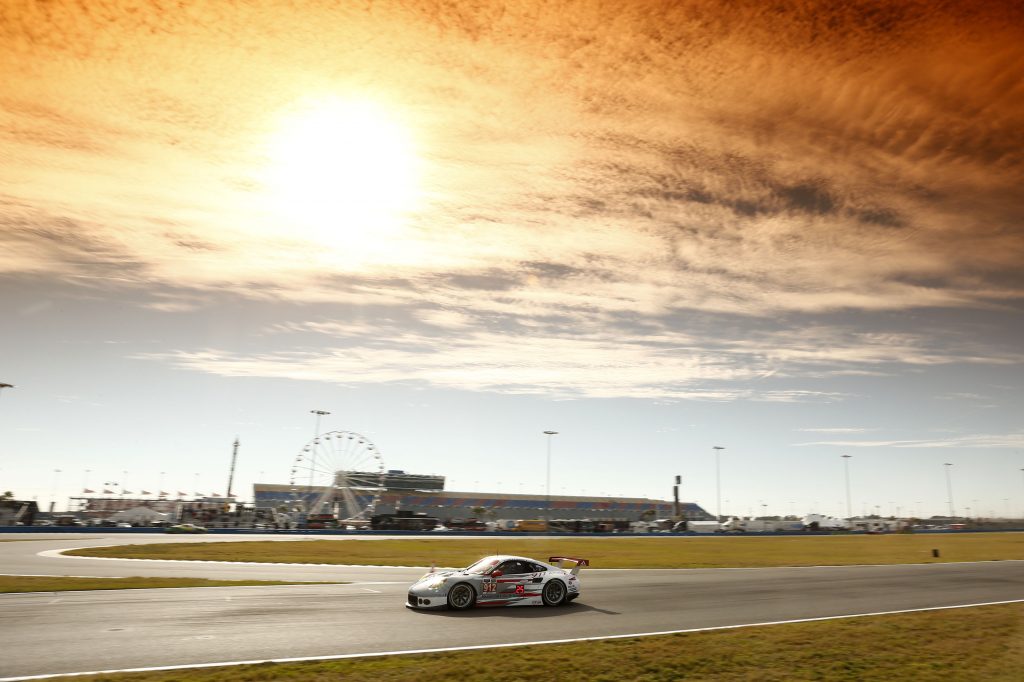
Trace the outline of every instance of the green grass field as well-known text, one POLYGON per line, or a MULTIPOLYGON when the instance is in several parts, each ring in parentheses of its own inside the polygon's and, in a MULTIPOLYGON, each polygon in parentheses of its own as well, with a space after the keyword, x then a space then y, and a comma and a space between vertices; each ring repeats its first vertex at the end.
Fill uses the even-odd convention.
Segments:
POLYGON ((487 650, 341 660, 78 677, 77 680, 108 680, 120 682, 251 682, 271 680, 370 682, 443 682, 456 679, 465 682, 501 682, 566 679, 599 682, 630 680, 649 682, 674 682, 678 680, 733 682, 939 680, 946 682, 973 680, 1018 682, 1024 669, 1024 604, 1005 605, 737 629, 711 632, 487 650))
POLYGON ((553 555, 578 556, 591 559, 593 568, 698 568, 921 563, 1024 559, 1024 533, 987 533, 983 534, 814 536, 597 538, 553 537, 516 538, 502 535, 469 539, 333 540, 181 543, 136 545, 69 550, 67 554, 79 556, 135 558, 411 566, 466 566, 484 555, 496 553, 520 554, 543 559, 553 555), (932 558, 932 549, 939 549, 940 558, 932 558))
POLYGON ((308 584, 337 584, 335 583, 298 583, 287 581, 267 581, 245 580, 230 581, 186 578, 136 577, 114 578, 69 577, 63 576, 0 576, 0 593, 48 592, 90 590, 143 589, 166 588, 245 586, 308 584))

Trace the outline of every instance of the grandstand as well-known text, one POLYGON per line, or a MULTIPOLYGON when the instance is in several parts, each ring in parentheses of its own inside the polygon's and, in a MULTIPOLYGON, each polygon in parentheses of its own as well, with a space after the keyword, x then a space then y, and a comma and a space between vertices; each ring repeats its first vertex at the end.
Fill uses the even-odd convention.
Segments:
POLYGON ((175 517, 180 514, 180 510, 184 502, 180 499, 157 498, 147 497, 97 497, 74 497, 70 498, 69 510, 84 518, 98 518, 140 507, 149 508, 157 512, 175 517))
MULTIPOLYGON (((574 496, 552 495, 550 499, 550 513, 546 515, 547 499, 545 495, 512 494, 446 491, 442 489, 420 490, 389 486, 379 500, 375 513, 393 513, 398 510, 418 512, 444 519, 480 516, 481 508, 489 520, 546 518, 571 520, 594 519, 638 520, 653 513, 656 518, 673 517, 673 502, 646 498, 574 496)), ((256 508, 286 508, 302 497, 309 503, 318 498, 326 489, 320 488, 304 488, 299 493, 290 485, 256 483, 253 488, 256 508)), ((712 516, 694 502, 680 503, 680 517, 686 520, 714 520, 712 516)))

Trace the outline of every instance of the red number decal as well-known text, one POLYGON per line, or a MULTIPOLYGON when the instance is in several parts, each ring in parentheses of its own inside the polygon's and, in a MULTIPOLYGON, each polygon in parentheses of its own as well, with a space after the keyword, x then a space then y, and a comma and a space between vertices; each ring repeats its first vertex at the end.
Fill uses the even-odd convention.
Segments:
POLYGON ((521 584, 517 584, 515 587, 515 592, 517 595, 521 595, 525 593, 525 586, 521 584))
POLYGON ((483 593, 491 593, 496 591, 496 583, 483 583, 483 593))

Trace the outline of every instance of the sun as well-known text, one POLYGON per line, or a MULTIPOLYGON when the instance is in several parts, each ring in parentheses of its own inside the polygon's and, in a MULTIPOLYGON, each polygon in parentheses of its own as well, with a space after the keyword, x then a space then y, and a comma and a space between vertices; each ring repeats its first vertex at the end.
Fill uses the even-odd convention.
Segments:
POLYGON ((300 230, 300 235, 318 242, 352 246, 384 237, 400 229, 403 219, 415 205, 418 193, 417 153, 409 131, 383 108, 370 102, 333 99, 305 105, 283 117, 270 141, 265 182, 275 218, 285 230, 300 230))

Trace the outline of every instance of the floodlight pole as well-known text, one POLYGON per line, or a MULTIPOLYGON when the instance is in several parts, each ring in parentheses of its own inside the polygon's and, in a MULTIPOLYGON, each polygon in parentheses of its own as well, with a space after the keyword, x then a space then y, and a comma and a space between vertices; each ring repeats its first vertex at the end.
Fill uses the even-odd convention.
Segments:
POLYGON ((315 439, 319 434, 320 426, 320 421, 322 416, 330 415, 332 412, 321 410, 312 410, 309 412, 316 415, 315 427, 314 436, 315 439))
POLYGON ((852 519, 852 508, 850 487, 849 466, 849 459, 853 456, 846 454, 841 455, 844 461, 846 491, 847 513, 847 519, 852 519))
POLYGON ((550 532, 550 511, 551 507, 550 494, 550 482, 551 460, 552 437, 559 433, 550 429, 543 432, 547 437, 546 479, 546 494, 545 517, 546 532, 550 532))
POLYGON ((950 470, 953 465, 952 463, 944 463, 946 477, 948 497, 948 501, 950 518, 955 518, 955 509, 952 490, 950 470))
POLYGON ((312 488, 314 473, 316 466, 316 459, 318 439, 320 431, 320 421, 322 416, 330 415, 330 411, 318 410, 310 410, 310 413, 316 415, 315 426, 312 448, 310 454, 311 457, 310 466, 309 487, 312 488))
POLYGON ((226 495, 229 500, 232 495, 232 489, 237 457, 240 442, 237 436, 233 444, 233 450, 226 495))
POLYGON ((56 490, 58 485, 59 477, 62 471, 61 469, 54 469, 53 472, 54 473, 53 484, 51 491, 51 499, 49 511, 51 515, 55 512, 56 506, 56 490))
POLYGON ((716 461, 716 522, 722 523, 721 506, 721 496, 720 473, 720 451, 726 449, 721 446, 714 446, 711 448, 715 451, 716 461))

